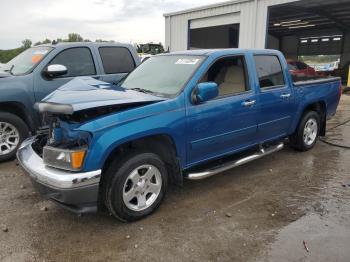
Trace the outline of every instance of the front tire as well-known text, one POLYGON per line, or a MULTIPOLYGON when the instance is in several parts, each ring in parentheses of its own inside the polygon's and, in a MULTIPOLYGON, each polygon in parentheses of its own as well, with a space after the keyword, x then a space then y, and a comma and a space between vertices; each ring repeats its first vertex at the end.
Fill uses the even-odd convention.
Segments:
POLYGON ((163 199, 167 188, 168 176, 166 167, 163 161, 156 155, 152 153, 139 151, 130 153, 119 159, 113 161, 106 173, 106 177, 104 189, 105 204, 112 215, 124 222, 129 220, 129 222, 138 220, 147 216, 154 212, 159 206, 163 199))
POLYGON ((300 122, 296 131, 290 138, 291 145, 296 149, 300 151, 307 151, 313 148, 317 141, 318 135, 319 137, 320 123, 320 117, 318 113, 314 111, 307 111, 303 116, 300 122))
POLYGON ((25 138, 27 138, 29 134, 28 128, 26 124, 22 119, 15 115, 10 113, 4 112, 0 112, 0 162, 6 161, 14 158, 16 154, 18 148, 25 138))

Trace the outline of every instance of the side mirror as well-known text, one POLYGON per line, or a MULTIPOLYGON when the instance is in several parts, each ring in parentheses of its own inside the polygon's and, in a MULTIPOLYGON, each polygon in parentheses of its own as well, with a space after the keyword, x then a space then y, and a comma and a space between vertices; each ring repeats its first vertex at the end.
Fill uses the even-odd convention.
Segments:
POLYGON ((67 67, 63 65, 57 64, 52 64, 54 65, 49 65, 45 71, 44 72, 47 77, 52 78, 58 77, 66 74, 68 71, 67 67))
POLYGON ((192 103, 195 104, 199 104, 205 102, 214 98, 218 96, 219 93, 218 86, 215 82, 205 82, 197 85, 197 86, 194 90, 193 94, 192 95, 192 103))

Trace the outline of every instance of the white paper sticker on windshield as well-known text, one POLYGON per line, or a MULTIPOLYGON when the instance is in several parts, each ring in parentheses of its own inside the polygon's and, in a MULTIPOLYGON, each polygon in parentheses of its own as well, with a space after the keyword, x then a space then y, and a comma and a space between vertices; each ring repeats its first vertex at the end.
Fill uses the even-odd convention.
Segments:
POLYGON ((178 59, 175 64, 190 65, 195 65, 199 60, 200 59, 186 58, 181 58, 183 59, 178 59))

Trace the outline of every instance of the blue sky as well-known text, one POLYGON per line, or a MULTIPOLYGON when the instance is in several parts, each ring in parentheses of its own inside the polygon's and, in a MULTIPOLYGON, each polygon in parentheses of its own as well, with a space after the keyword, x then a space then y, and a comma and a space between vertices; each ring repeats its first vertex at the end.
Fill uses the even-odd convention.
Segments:
POLYGON ((27 38, 35 42, 45 39, 65 38, 70 32, 75 32, 91 40, 100 39, 113 40, 121 42, 135 43, 154 42, 164 42, 164 20, 163 13, 171 12, 221 1, 197 0, 81 0, 1 0, 0 7, 1 12, 0 19, 0 49, 8 49, 20 46, 22 40, 27 38))

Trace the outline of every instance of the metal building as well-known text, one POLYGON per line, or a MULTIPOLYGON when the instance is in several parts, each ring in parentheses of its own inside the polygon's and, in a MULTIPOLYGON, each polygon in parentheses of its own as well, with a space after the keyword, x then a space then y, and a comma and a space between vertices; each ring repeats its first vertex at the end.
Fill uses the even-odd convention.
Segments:
POLYGON ((195 43, 199 41, 208 42, 206 46, 215 47, 230 47, 261 48, 265 47, 265 43, 267 20, 268 7, 278 4, 291 2, 295 0, 235 0, 226 2, 199 7, 182 11, 165 14, 165 47, 172 51, 184 50, 194 48, 201 48, 201 46, 190 46, 195 43), (225 46, 214 43, 215 39, 225 41, 224 37, 229 37, 234 38, 231 45, 225 46), (220 31, 226 33, 220 34, 220 31))
POLYGON ((288 58, 296 58, 301 55, 329 55, 336 54, 340 55, 342 64, 347 64, 350 60, 350 0, 234 0, 226 2, 219 3, 182 11, 164 14, 165 20, 165 49, 173 51, 202 48, 270 48, 282 50, 288 58))

